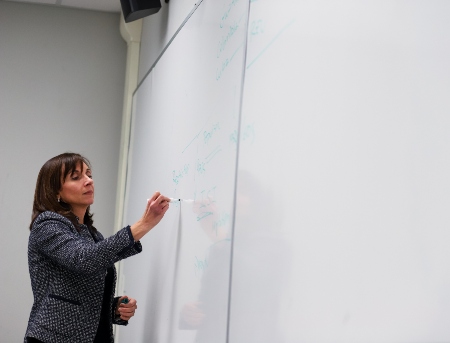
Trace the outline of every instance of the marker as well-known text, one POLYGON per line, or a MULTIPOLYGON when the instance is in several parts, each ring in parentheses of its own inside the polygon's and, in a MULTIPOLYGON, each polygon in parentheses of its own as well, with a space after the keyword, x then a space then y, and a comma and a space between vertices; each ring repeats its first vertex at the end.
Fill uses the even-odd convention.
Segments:
POLYGON ((129 299, 127 298, 123 298, 121 301, 121 303, 127 304, 129 301, 129 299))
POLYGON ((186 202, 191 203, 195 201, 192 199, 188 199, 172 198, 168 198, 171 200, 168 202, 186 202))
MULTIPOLYGON (((181 201, 189 203, 191 203, 195 201, 192 199, 188 199, 172 198, 168 198, 170 199, 169 202, 183 202, 181 201)), ((147 199, 147 203, 149 200, 150 199, 147 199)))

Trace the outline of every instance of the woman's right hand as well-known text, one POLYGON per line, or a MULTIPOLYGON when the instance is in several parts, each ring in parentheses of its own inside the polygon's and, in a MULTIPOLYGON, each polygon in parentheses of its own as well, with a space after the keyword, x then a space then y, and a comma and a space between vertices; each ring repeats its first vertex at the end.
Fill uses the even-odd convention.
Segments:
POLYGON ((154 227, 158 224, 163 217, 165 213, 169 207, 170 198, 164 196, 158 192, 155 192, 152 197, 148 199, 146 208, 144 213, 141 219, 137 222, 131 226, 131 232, 135 241, 139 240, 154 227))

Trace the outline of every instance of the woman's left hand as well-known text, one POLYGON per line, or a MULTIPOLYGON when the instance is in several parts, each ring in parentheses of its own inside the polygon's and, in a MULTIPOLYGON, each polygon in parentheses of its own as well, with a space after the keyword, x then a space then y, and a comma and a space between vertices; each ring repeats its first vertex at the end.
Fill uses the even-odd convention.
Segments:
POLYGON ((119 298, 117 305, 116 311, 116 315, 120 315, 120 319, 127 321, 132 317, 133 317, 137 308, 137 304, 136 300, 127 296, 123 296, 119 298), (124 299, 128 299, 128 303, 123 303, 122 300, 124 299))

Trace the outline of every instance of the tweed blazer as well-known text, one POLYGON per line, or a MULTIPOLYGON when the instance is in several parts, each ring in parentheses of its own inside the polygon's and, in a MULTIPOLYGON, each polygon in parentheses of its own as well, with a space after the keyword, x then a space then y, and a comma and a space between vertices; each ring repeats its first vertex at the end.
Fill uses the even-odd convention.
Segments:
MULTIPOLYGON (((108 267, 114 267, 114 263, 141 252, 142 248, 140 242, 135 242, 129 226, 122 229, 112 236, 105 239, 97 230, 95 241, 86 225, 80 225, 79 232, 67 218, 56 213, 48 211, 39 215, 33 223, 29 238, 28 251, 29 270, 34 299, 24 340, 26 343, 26 337, 33 337, 47 343, 78 342, 93 343, 99 323, 104 293, 106 272, 108 267)), ((114 305, 118 300, 113 296, 116 280, 116 272, 114 268, 114 282, 110 299, 111 317, 110 324, 111 342, 113 342, 112 329, 112 323, 126 325, 127 321, 116 320, 114 314, 114 305)))

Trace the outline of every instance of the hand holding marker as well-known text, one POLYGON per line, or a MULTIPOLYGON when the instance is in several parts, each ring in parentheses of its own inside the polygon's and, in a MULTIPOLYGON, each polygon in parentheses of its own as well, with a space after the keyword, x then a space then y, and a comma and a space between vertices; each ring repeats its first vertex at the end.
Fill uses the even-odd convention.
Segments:
POLYGON ((129 298, 125 295, 126 296, 123 296, 119 303, 115 313, 119 317, 115 320, 119 323, 124 324, 132 317, 133 317, 137 308, 137 304, 135 299, 129 298))

